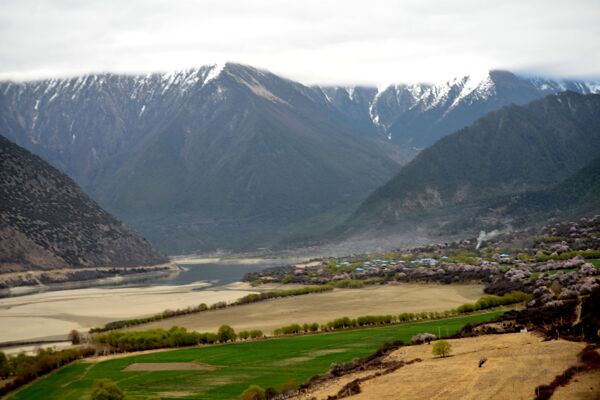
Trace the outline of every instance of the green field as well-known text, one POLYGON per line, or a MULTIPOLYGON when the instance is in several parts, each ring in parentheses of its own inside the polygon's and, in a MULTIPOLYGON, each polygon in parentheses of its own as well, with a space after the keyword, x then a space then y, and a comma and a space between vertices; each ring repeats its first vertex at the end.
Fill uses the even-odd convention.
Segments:
POLYGON ((291 380, 301 384, 314 375, 325 373, 333 362, 343 362, 368 355, 385 343, 400 339, 408 343, 413 335, 424 332, 453 334, 466 324, 484 321, 501 314, 502 311, 428 322, 403 324, 380 328, 354 330, 303 336, 289 337, 259 341, 169 351, 110 360, 99 363, 78 362, 65 367, 8 397, 13 400, 36 399, 50 399, 73 400, 88 399, 94 380, 104 378, 113 379, 133 399, 142 399, 147 395, 154 394, 165 398, 196 399, 234 399, 251 384, 257 384, 265 388, 271 386, 277 388, 291 380), (124 372, 123 369, 133 363, 164 363, 168 362, 196 362, 217 367, 211 371, 124 372))

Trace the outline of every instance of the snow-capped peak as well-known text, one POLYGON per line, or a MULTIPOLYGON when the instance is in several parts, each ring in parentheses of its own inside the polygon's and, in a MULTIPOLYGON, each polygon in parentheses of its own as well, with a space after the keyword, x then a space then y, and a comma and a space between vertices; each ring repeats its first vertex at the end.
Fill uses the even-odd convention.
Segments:
POLYGON ((224 69, 225 65, 224 63, 219 63, 221 64, 213 64, 209 66, 210 68, 209 72, 206 75, 204 79, 204 84, 206 84, 212 80, 218 77, 224 69))

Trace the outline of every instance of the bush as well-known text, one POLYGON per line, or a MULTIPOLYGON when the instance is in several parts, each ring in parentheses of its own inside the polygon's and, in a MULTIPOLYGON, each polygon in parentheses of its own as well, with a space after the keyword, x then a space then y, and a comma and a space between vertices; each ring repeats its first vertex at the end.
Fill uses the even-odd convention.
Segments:
POLYGON ((432 349, 432 354, 435 356, 442 357, 446 357, 450 355, 451 351, 451 345, 448 341, 444 340, 439 340, 434 343, 434 345, 432 349))
POLYGON ((91 400, 121 400, 125 398, 124 394, 120 388, 112 381, 107 379, 96 380, 93 387, 91 396, 91 400))
POLYGON ((411 343, 414 344, 421 344, 425 343, 429 344, 432 341, 436 339, 436 335, 429 333, 423 333, 415 335, 411 338, 411 343))
POLYGON ((240 400, 265 400, 265 390, 259 386, 255 385, 252 385, 246 389, 240 396, 240 400))

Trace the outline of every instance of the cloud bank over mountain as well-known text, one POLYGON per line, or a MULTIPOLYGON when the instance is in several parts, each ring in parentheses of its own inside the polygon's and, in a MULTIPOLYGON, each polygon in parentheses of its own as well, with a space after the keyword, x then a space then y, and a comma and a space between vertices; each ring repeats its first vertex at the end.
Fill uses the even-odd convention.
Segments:
POLYGON ((199 1, 133 0, 124 3, 116 0, 99 2, 7 0, 0 10, 0 79, 30 79, 71 76, 91 72, 148 72, 189 68, 215 62, 235 61, 269 69, 274 72, 308 84, 374 84, 443 80, 468 72, 500 69, 554 76, 586 78, 600 76, 600 6, 597 1, 581 0, 567 2, 534 0, 526 2, 511 0, 493 4, 467 0, 444 3, 430 0, 351 2, 340 0, 305 2, 265 0, 257 1, 199 1))

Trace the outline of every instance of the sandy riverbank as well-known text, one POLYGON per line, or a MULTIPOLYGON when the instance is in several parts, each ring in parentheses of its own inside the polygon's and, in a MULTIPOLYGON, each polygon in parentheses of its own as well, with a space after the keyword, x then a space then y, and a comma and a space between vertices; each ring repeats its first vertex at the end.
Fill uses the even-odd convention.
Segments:
POLYGON ((205 289, 208 283, 199 282, 191 284, 178 286, 164 286, 121 288, 92 288, 46 292, 25 296, 0 299, 0 342, 66 338, 69 331, 73 329, 84 330, 116 320, 151 315, 169 309, 184 308, 202 303, 211 304, 221 301, 233 301, 247 294, 257 292, 246 286, 239 288, 232 286, 220 287, 213 290, 205 289))

